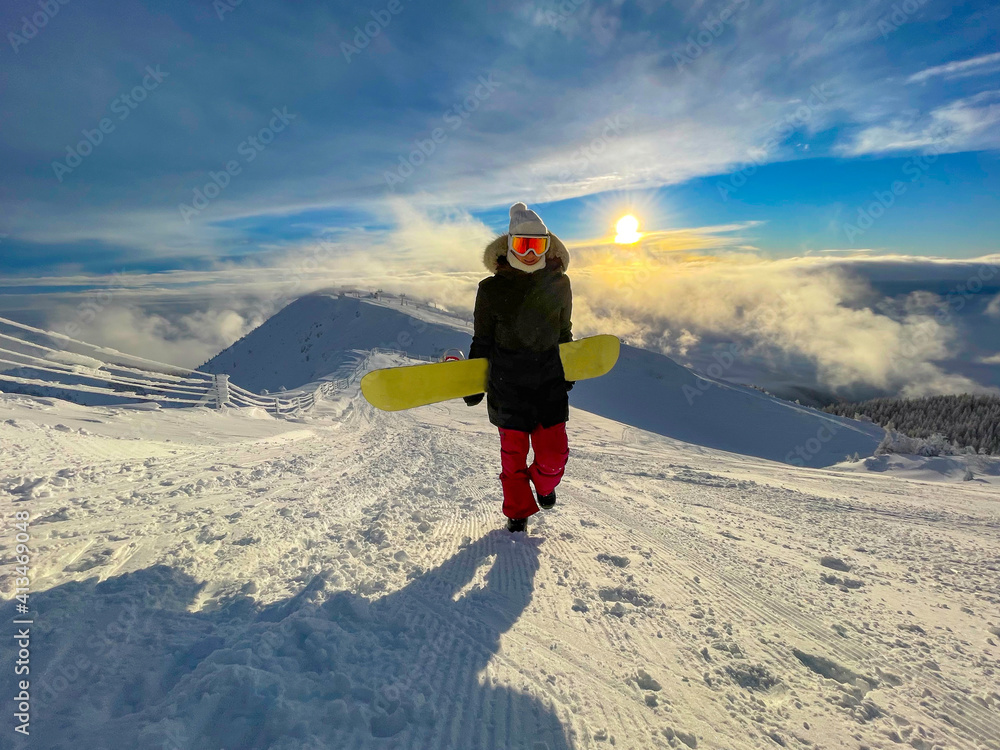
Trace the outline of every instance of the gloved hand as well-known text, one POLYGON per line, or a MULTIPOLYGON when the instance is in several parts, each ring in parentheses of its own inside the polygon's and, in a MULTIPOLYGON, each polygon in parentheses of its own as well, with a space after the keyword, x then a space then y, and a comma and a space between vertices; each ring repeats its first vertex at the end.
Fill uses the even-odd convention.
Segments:
POLYGON ((479 404, 483 399, 485 395, 484 393, 480 393, 474 395, 463 397, 463 399, 468 406, 475 406, 479 404))
POLYGON ((566 385, 566 391, 568 392, 572 389, 575 384, 576 381, 565 381, 566 385))

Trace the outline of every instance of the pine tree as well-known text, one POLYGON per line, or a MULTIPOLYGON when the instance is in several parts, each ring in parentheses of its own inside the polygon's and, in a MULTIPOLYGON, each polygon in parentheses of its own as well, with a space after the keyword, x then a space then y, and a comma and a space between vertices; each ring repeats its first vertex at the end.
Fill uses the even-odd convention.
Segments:
POLYGON ((948 443, 983 454, 1000 454, 1000 396, 963 394, 912 399, 894 398, 878 398, 858 403, 841 403, 825 407, 826 412, 856 419, 869 419, 875 423, 914 438, 931 438, 930 443, 948 443))

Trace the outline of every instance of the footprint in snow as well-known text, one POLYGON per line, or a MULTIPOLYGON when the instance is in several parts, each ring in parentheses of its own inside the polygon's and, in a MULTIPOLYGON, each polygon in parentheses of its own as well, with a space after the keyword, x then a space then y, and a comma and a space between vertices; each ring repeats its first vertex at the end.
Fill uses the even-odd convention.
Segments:
POLYGON ((841 572, 851 572, 852 566, 839 558, 831 556, 825 556, 820 559, 820 564, 825 567, 841 572))
POLYGON ((620 568, 624 568, 628 567, 630 563, 630 559, 625 556, 610 555, 605 553, 601 553, 596 556, 597 561, 620 568))

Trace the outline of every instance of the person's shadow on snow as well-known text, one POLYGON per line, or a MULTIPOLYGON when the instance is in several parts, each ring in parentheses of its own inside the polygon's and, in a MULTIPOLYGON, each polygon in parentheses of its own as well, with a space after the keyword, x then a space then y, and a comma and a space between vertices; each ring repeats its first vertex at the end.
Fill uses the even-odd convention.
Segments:
MULTIPOLYGON (((500 637, 514 625, 532 599, 540 540, 495 531, 467 546, 437 568, 419 574, 402 589, 372 601, 339 589, 337 576, 318 575, 295 597, 262 609, 246 595, 233 598, 213 612, 188 612, 198 600, 202 584, 168 566, 156 566, 96 584, 94 579, 38 593, 31 601, 37 609, 31 668, 32 709, 30 738, 16 738, 32 748, 137 748, 161 750, 272 748, 512 748, 570 750, 570 740, 551 706, 520 687, 544 695, 546 684, 531 668, 520 675, 501 658, 485 669, 500 649, 500 637), (517 690, 498 682, 517 683, 517 690)), ((3 664, 10 675, 14 664, 3 664)))

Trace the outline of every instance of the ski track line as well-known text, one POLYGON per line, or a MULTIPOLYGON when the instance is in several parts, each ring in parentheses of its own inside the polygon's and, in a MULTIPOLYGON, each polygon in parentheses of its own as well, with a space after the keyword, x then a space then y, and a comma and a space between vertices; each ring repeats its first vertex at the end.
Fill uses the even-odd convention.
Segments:
MULTIPOLYGON (((509 659, 503 651, 494 657, 489 668, 486 673, 486 678, 497 669, 502 670, 504 664, 511 663, 509 659)), ((519 668, 517 672, 522 675, 522 678, 528 679, 536 685, 534 693, 545 694, 546 685, 535 675, 525 675, 519 668)), ((523 573, 523 568, 519 567, 514 567, 514 573, 523 573)), ((520 586, 524 586, 527 583, 522 574, 520 586)), ((496 745, 498 747, 505 747, 506 740, 496 745)), ((526 647, 536 650, 540 650, 540 647, 535 647, 530 645, 526 647)), ((509 585, 504 588, 509 591, 509 585)), ((510 578, 511 582, 516 578, 510 578)))
POLYGON ((636 655, 634 648, 619 631, 620 623, 616 623, 609 620, 609 616, 603 611, 603 602, 596 597, 597 591, 596 587, 591 591, 589 580, 600 580, 606 577, 605 571, 599 569, 600 563, 592 562, 588 556, 569 554, 566 563, 587 587, 587 594, 586 599, 590 599, 591 610, 594 614, 589 620, 585 619, 601 633, 601 639, 613 648, 617 656, 627 655, 632 656, 636 655), (589 578, 582 577, 589 572, 589 578))
MULTIPOLYGON (((634 644, 625 636, 619 635, 618 629, 608 624, 602 618, 597 620, 599 628, 603 633, 603 640, 615 644, 619 656, 632 656, 634 661, 636 650, 634 644)), ((591 570, 594 579, 601 580, 607 578, 600 569, 597 564, 592 562, 588 555, 587 559, 587 567, 591 570)), ((547 539, 545 549, 554 553, 559 551, 560 544, 559 537, 555 536, 547 539)), ((636 722, 634 717, 630 717, 630 721, 625 721, 624 717, 618 716, 619 726, 635 726, 639 724, 649 724, 645 718, 640 722, 636 722)), ((601 679, 600 682, 606 682, 607 687, 622 694, 627 695, 619 684, 601 679)), ((566 557, 571 567, 579 564, 576 556, 567 553, 566 557)), ((538 530, 539 526, 536 521, 534 528, 538 530)), ((559 658, 566 658, 561 653, 559 658)), ((580 667, 578 663, 573 666, 580 667)), ((567 550, 564 546, 562 551, 567 550)), ((533 529, 529 528, 529 532, 533 529)))
MULTIPOLYGON (((706 568, 703 563, 707 556, 703 553, 693 557, 688 556, 693 570, 697 573, 715 573, 717 568, 711 567, 706 568)), ((707 544, 707 549, 711 549, 714 554, 731 554, 731 550, 726 546, 719 546, 712 537, 703 535, 702 544, 696 546, 703 546, 707 544)), ((685 547, 684 543, 664 543, 665 537, 655 541, 661 542, 657 545, 662 550, 675 554, 683 552, 685 547)), ((611 511, 616 520, 627 521, 627 518, 620 513, 611 511)), ((654 524, 644 525, 633 528, 633 531, 654 528, 654 524)), ((751 593, 749 584, 744 584, 739 587, 747 593, 751 593)), ((696 532, 692 531, 685 532, 686 534, 701 533, 700 530, 696 532)))
MULTIPOLYGON (((450 427, 451 407, 388 416, 352 399, 341 423, 316 425, 298 439, 243 440, 217 448, 171 446, 171 456, 155 455, 149 445, 89 466, 73 465, 81 473, 41 503, 50 512, 64 505, 70 493, 88 497, 89 513, 125 541, 109 542, 110 556, 81 574, 64 570, 99 548, 97 535, 81 540, 60 537, 65 521, 44 526, 47 556, 79 546, 53 579, 106 578, 162 560, 206 582, 198 601, 207 603, 262 570, 296 593, 317 567, 338 572, 347 591, 382 583, 375 600, 408 584, 392 556, 399 549, 426 572, 444 564, 409 614, 434 634, 406 673, 387 675, 387 684, 426 684, 439 712, 439 722, 412 723, 393 741, 378 740, 352 726, 337 730, 335 747, 394 747, 405 736, 409 747, 502 748, 542 740, 554 747, 609 747, 591 738, 594 730, 606 727, 622 747, 653 747, 650 734, 693 715, 710 716, 717 730, 707 747, 769 747, 765 727, 794 736, 782 696, 761 695, 732 706, 722 700, 728 685, 698 686, 701 673, 726 663, 724 651, 705 664, 698 649, 711 643, 702 623, 731 621, 743 653, 781 667, 787 686, 808 694, 807 709, 847 734, 863 730, 828 702, 829 691, 791 657, 791 644, 867 669, 878 665, 905 678, 904 686, 889 690, 941 737, 963 745, 955 731, 989 743, 1000 735, 1000 719, 964 696, 941 651, 960 637, 928 633, 944 672, 928 674, 911 655, 888 655, 889 626, 840 638, 824 623, 845 617, 850 601, 866 620, 898 621, 891 605, 877 601, 880 586, 901 588, 908 561, 919 566, 920 596, 933 597, 934 566, 946 562, 942 545, 883 560, 865 593, 839 599, 800 564, 816 560, 835 538, 846 549, 871 535, 904 540, 917 533, 948 536, 958 557, 970 550, 981 563, 998 524, 955 508, 922 508, 929 496, 890 502, 886 485, 858 478, 837 494, 860 494, 865 500, 824 497, 798 489, 777 469, 765 479, 756 463, 752 481, 740 461, 709 458, 608 442, 622 453, 615 470, 608 469, 606 452, 572 447, 564 504, 532 517, 526 543, 500 530, 499 444, 496 435, 470 438, 481 426, 450 427), (670 694, 674 713, 652 712, 624 678, 647 665, 688 676, 700 691, 670 694), (654 597, 654 605, 630 610, 623 619, 608 615, 598 593, 603 586, 632 588, 654 597), (499 651, 480 640, 504 615, 503 601, 533 590, 529 606, 510 626, 501 621, 499 651), (484 555, 449 567, 465 536, 484 545, 484 555), (292 544, 233 546, 234 539, 290 533, 292 544), (478 606, 475 595, 486 573, 500 609, 478 606), (185 525, 225 535, 219 542, 188 544, 185 525), (596 560, 597 553, 626 554, 632 563, 622 570, 596 560), (930 684, 938 695, 927 709, 916 708, 919 687, 930 684), (689 618, 695 599, 716 614, 701 621, 689 618), (534 580, 527 546, 540 536, 534 580), (758 724, 754 699, 775 705, 758 724), (569 609, 577 596, 592 606, 586 615, 569 609), (428 519, 430 530, 418 532, 412 514, 428 519), (765 557, 762 579, 755 578, 754 557, 765 557), (722 540, 728 528, 752 544, 722 540), (228 482, 202 486, 193 483, 210 476, 228 482), (943 707, 959 727, 950 726, 937 715, 943 707), (773 640, 772 632, 784 629, 795 635, 773 640), (449 604, 453 590, 466 598, 449 604), (149 524, 152 511, 163 527, 149 524), (295 543, 298 560, 286 552, 295 543)), ((599 447, 596 427, 582 437, 599 447)), ((956 597, 976 592, 955 584, 956 597)))
MULTIPOLYGON (((874 662, 881 661, 884 665, 889 667, 891 672, 894 667, 896 672, 901 672, 912 679, 916 678, 911 668, 912 666, 886 664, 884 658, 884 654, 880 653, 880 659, 871 659, 868 655, 860 656, 855 652, 855 657, 863 661, 874 662)), ((971 717, 966 717, 970 729, 978 729, 982 732, 989 732, 993 729, 983 727, 977 720, 971 717)), ((887 645, 885 642, 880 639, 879 645, 871 647, 880 652, 884 651, 887 645)), ((972 710, 977 713, 983 718, 983 708, 975 704, 971 704, 972 710)), ((969 703, 965 700, 960 698, 958 702, 968 707, 969 703)), ((873 618, 878 619, 879 615, 873 612, 873 618)), ((879 605, 873 602, 876 609, 879 605)), ((959 709, 959 714, 964 712, 959 709)), ((874 637, 878 639, 878 633, 874 637)), ((944 648, 944 644, 941 644, 941 648, 944 648)), ((923 676, 925 680, 927 676, 923 676)))
MULTIPOLYGON (((436 682, 440 679, 439 675, 446 670, 450 682, 434 691, 437 695, 453 697, 448 701, 446 714, 451 716, 449 733, 455 747, 467 746, 461 738, 471 738, 473 728, 467 723, 477 716, 481 717, 480 730, 475 747, 508 747, 508 737, 496 734, 492 740, 486 730, 496 723, 492 718, 493 712, 497 710, 495 694, 481 688, 479 678, 471 672, 466 675, 467 682, 465 686, 454 685, 454 679, 464 671, 463 664, 469 659, 468 655, 477 651, 482 653, 483 646, 476 641, 474 634, 466 634, 447 621, 447 616, 433 608, 429 604, 425 604, 429 614, 436 620, 435 625, 443 633, 451 632, 452 641, 457 638, 460 643, 449 643, 448 647, 435 649, 437 653, 451 655, 447 662, 436 664, 432 674, 436 682), (469 692, 478 691, 479 709, 470 712, 469 692)), ((459 575, 453 576, 452 585, 474 578, 481 565, 471 561, 459 575)), ((419 745, 430 748, 435 747, 438 739, 424 732, 426 736, 417 738, 419 745)), ((491 543, 489 552, 496 555, 495 543, 491 543)))
MULTIPOLYGON (((636 666, 643 666, 649 659, 640 655, 659 654, 668 642, 654 634, 662 629, 664 624, 673 625, 672 620, 667 619, 660 608, 655 608, 651 613, 638 610, 629 616, 627 627, 624 619, 617 620, 597 610, 595 615, 607 641, 618 644, 617 656, 636 666), (636 641, 646 637, 646 648, 636 641)), ((616 683, 607 682, 607 688, 622 695, 638 714, 639 718, 632 714, 624 725, 630 727, 629 736, 636 736, 655 729, 647 707, 635 698, 635 694, 624 689, 624 675, 620 675, 616 683)), ((605 579, 609 584, 630 585, 625 581, 614 581, 603 571, 597 571, 596 579, 605 579)), ((610 542, 615 532, 611 526, 604 538, 610 542)), ((622 551, 633 552, 626 545, 622 545, 622 551)), ((674 703, 680 702, 676 696, 672 696, 674 703)), ((663 717, 657 715, 655 721, 662 721, 663 717)), ((616 670, 605 669, 601 672, 612 672, 616 670)), ((619 712, 619 721, 625 721, 619 712)), ((609 546, 613 551, 614 545, 609 546)))
MULTIPOLYGON (((811 620, 779 600, 758 593, 750 582, 736 574, 705 566, 700 556, 693 556, 685 550, 685 545, 676 541, 668 541, 663 531, 652 525, 632 526, 634 521, 616 509, 605 507, 604 512, 615 520, 655 539, 659 538, 664 549, 676 555, 687 557, 688 564, 708 581, 718 577, 725 583, 720 593, 738 613, 741 609, 740 603, 750 608, 758 619, 771 625, 792 624, 805 636, 841 659, 859 664, 871 664, 882 662, 881 658, 876 659, 871 651, 847 642, 841 643, 832 639, 811 620), (739 592, 739 597, 724 593, 734 589, 739 592), (758 596, 765 600, 757 603, 758 596)), ((1000 721, 973 702, 960 699, 956 700, 947 695, 945 701, 952 704, 968 727, 979 740, 1000 736, 1000 721), (968 716, 970 711, 976 718, 968 716)), ((913 682, 924 679, 899 664, 891 664, 888 671, 901 672, 913 682)), ((940 732, 949 732, 950 728, 935 717, 924 715, 940 732)), ((785 661, 789 653, 773 650, 772 656, 782 656, 785 661)))
MULTIPOLYGON (((716 550, 718 553, 725 554, 729 553, 728 547, 721 547, 716 550)), ((677 550, 681 545, 670 546, 668 545, 669 548, 673 550, 677 550)), ((708 543, 715 540, 707 538, 702 542, 708 543)), ((703 567, 697 568, 698 572, 706 572, 703 567)), ((748 584, 745 584, 741 587, 745 590, 747 590, 748 584)), ((854 656, 858 656, 858 654, 853 654, 854 656)))
MULTIPOLYGON (((568 620, 560 620, 564 627, 590 639, 596 638, 598 644, 602 644, 585 658, 574 657, 573 638, 561 638, 563 645, 551 654, 559 661, 588 675, 591 682, 601 684, 605 691, 619 694, 630 707, 634 706, 635 713, 630 714, 627 721, 617 707, 618 717, 606 724, 612 727, 616 721, 619 726, 628 727, 629 736, 645 735, 652 730, 647 707, 637 702, 633 693, 625 688, 624 675, 610 665, 595 670, 594 661, 599 659, 604 643, 612 646, 615 657, 634 664, 641 664, 640 650, 629 636, 629 629, 633 628, 603 612, 600 600, 590 599, 595 605, 591 615, 572 613, 583 622, 582 626, 570 625, 568 620)), ((568 554, 565 562, 575 574, 586 580, 588 571, 592 580, 614 584, 600 564, 593 560, 591 555, 583 556, 568 554)), ((546 541, 546 549, 559 540, 558 536, 546 541)), ((558 613, 553 611, 553 619, 558 619, 558 613)), ((557 605, 554 596, 551 605, 557 605)))

